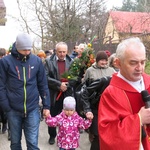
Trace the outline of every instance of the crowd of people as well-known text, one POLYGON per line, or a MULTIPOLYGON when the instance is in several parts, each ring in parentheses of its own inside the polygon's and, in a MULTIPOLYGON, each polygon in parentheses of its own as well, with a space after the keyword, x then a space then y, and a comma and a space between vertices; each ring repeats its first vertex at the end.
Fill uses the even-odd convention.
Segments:
POLYGON ((47 125, 49 137, 48 142, 50 145, 54 145, 57 136, 57 145, 60 150, 74 150, 79 147, 79 138, 82 130, 88 132, 91 145, 89 149, 94 150, 149 150, 150 148, 150 141, 149 143, 150 132, 148 124, 150 124, 150 108, 145 108, 143 98, 141 94, 143 90, 150 92, 150 76, 144 73, 144 69, 146 60, 146 52, 145 47, 139 38, 133 37, 123 40, 117 47, 116 53, 111 54, 108 50, 106 51, 99 50, 95 56, 95 62, 85 70, 80 70, 79 75, 80 79, 74 81, 74 84, 70 84, 69 80, 63 78, 62 74, 69 70, 72 64, 75 60, 80 59, 82 54, 87 47, 87 44, 82 43, 74 46, 72 53, 68 55, 68 45, 64 42, 58 42, 54 48, 54 50, 45 51, 41 50, 36 54, 32 54, 33 42, 29 34, 25 33, 17 34, 16 40, 13 45, 10 54, 6 56, 6 50, 0 47, 0 117, 2 124, 2 133, 4 134, 9 127, 10 135, 10 146, 11 150, 21 150, 22 148, 21 142, 22 136, 22 130, 24 133, 28 150, 39 150, 38 143, 38 139, 40 120, 41 116, 44 119, 47 125), (81 85, 77 96, 76 89, 79 84, 81 85))

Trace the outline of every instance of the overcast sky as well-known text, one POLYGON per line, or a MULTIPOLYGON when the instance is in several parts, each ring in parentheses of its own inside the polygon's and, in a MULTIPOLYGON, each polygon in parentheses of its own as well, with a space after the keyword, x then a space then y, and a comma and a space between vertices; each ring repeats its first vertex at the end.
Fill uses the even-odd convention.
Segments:
MULTIPOLYGON (((7 21, 5 26, 0 26, 0 47, 4 47, 4 48, 8 49, 11 44, 15 41, 16 35, 20 32, 19 27, 14 21, 14 20, 7 16, 7 21)), ((11 15, 16 17, 20 14, 18 14, 18 10, 16 0, 3 0, 5 4, 7 13, 7 15, 11 14, 11 15)), ((122 2, 122 0, 107 0, 107 4, 108 10, 112 8, 114 6, 121 6, 122 2)), ((21 0, 23 1, 25 0, 21 0)))

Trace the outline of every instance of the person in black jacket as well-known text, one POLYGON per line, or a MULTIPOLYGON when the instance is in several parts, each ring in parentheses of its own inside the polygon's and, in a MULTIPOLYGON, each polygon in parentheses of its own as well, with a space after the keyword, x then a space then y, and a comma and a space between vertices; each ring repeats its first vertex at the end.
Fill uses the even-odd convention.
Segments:
POLYGON ((91 147, 90 150, 99 150, 99 145, 98 126, 98 107, 100 96, 105 88, 106 87, 108 86, 109 82, 106 77, 111 77, 114 72, 115 74, 115 70, 112 68, 108 66, 108 57, 105 51, 98 51, 96 55, 96 60, 95 64, 94 64, 86 70, 84 77, 84 81, 88 86, 83 89, 83 94, 81 94, 81 100, 83 104, 83 109, 85 114, 87 118, 91 119, 94 116, 91 127, 89 129, 89 135, 91 143, 91 147), (98 85, 98 89, 97 87, 98 85))
MULTIPOLYGON (((45 66, 46 74, 48 82, 48 86, 50 91, 51 103, 51 109, 50 107, 51 116, 53 117, 57 115, 62 111, 63 107, 63 99, 67 96, 72 96, 73 94, 72 87, 70 87, 68 81, 61 76, 64 72, 68 70, 73 61, 69 56, 67 53, 68 53, 68 47, 66 43, 64 42, 59 42, 58 44, 57 42, 55 49, 55 53, 50 57, 45 59, 45 66)), ((49 140, 49 144, 51 145, 55 143, 56 132, 56 128, 54 127, 48 127, 48 132, 50 137, 49 140)))
POLYGON ((81 101, 83 106, 83 110, 85 114, 88 119, 92 119, 93 118, 91 127, 89 129, 89 138, 91 142, 91 146, 90 150, 99 150, 99 146, 98 129, 98 108, 100 97, 103 92, 108 85, 109 85, 111 78, 110 76, 106 76, 106 77, 99 78, 95 80, 90 80, 86 81, 86 83, 82 89, 80 94, 81 96, 81 101))
POLYGON ((8 55, 0 59, 0 69, 1 67, 0 74, 0 104, 6 113, 10 129, 11 137, 10 136, 11 144, 11 150, 21 150, 22 148, 21 144, 22 128, 23 126, 27 147, 27 149, 34 150, 39 150, 38 145, 38 136, 40 120, 39 103, 39 96, 41 97, 43 106, 43 114, 46 118, 50 113, 49 109, 50 105, 50 99, 47 81, 44 68, 41 59, 37 56, 31 53, 32 45, 32 41, 30 35, 26 33, 19 33, 11 51, 11 55, 8 55))

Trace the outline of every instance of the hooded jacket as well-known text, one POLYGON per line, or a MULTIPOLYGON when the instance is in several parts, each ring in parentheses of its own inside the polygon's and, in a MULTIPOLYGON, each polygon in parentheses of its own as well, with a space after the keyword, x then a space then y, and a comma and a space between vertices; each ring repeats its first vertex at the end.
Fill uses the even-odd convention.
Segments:
POLYGON ((73 115, 69 116, 65 115, 64 111, 61 112, 61 113, 54 117, 49 116, 46 120, 47 125, 51 127, 57 127, 58 125, 59 131, 58 129, 57 139, 57 143, 58 147, 69 150, 70 149, 74 149, 78 147, 79 145, 79 138, 80 136, 79 129, 87 129, 89 128, 91 124, 91 120, 85 119, 84 119, 75 112, 73 115))
POLYGON ((12 50, 10 55, 3 57, 0 61, 0 104, 6 112, 11 110, 12 109, 21 112, 25 114, 33 110, 38 107, 39 107, 39 96, 40 94, 42 101, 44 110, 45 109, 49 109, 50 105, 50 99, 47 81, 44 68, 41 59, 33 54, 30 53, 30 55, 26 56, 23 55, 18 52, 15 47, 15 43, 14 42, 12 50))

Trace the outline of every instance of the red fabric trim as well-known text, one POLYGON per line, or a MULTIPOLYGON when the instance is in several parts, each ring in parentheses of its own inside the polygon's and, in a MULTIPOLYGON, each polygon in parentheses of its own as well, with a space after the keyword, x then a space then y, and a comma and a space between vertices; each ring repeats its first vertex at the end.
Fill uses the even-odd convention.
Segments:
MULTIPOLYGON (((142 98, 138 92, 131 86, 115 74, 114 74, 111 80, 110 85, 106 88, 101 97, 99 106, 98 115, 98 129, 100 137, 100 149, 103 150, 139 150, 139 149, 141 142, 141 130, 140 119, 137 113, 144 104, 142 101, 142 98), (139 103, 138 105, 136 101, 136 99, 139 103)), ((146 89, 150 89, 150 81, 150 76, 143 74, 144 81, 146 89)), ((144 150, 150 150, 150 142, 148 141, 148 137, 147 137, 142 141, 144 148, 144 150)))

